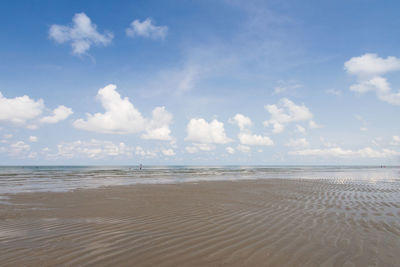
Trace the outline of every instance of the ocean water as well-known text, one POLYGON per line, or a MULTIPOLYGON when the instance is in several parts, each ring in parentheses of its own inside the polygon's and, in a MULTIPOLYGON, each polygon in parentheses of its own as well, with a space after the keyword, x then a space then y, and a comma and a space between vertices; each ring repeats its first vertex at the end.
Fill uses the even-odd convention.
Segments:
POLYGON ((398 187, 400 183, 400 166, 390 166, 386 167, 376 166, 144 166, 141 171, 137 166, 0 166, 0 195, 5 194, 27 192, 66 191, 78 189, 95 188, 104 186, 142 184, 164 184, 205 181, 219 181, 226 180, 230 181, 260 179, 308 179, 329 180, 336 183, 366 183, 377 184, 381 187, 398 187))

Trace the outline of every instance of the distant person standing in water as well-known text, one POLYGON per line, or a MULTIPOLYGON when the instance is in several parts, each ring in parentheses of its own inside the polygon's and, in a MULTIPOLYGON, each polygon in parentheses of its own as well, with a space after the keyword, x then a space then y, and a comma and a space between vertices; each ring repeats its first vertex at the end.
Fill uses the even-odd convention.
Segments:
POLYGON ((142 170, 142 164, 139 165, 139 170, 142 170))

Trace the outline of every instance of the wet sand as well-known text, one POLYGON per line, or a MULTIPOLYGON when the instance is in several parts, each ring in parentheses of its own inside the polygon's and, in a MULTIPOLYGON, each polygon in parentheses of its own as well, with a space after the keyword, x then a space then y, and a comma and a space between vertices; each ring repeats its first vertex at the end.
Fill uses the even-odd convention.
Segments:
POLYGON ((400 187, 390 187, 364 183, 344 184, 330 181, 270 179, 266 180, 231 182, 207 182, 166 185, 142 185, 111 187, 60 193, 28 193, 12 195, 0 201, 0 266, 58 266, 62 265, 125 266, 400 266, 400 187))

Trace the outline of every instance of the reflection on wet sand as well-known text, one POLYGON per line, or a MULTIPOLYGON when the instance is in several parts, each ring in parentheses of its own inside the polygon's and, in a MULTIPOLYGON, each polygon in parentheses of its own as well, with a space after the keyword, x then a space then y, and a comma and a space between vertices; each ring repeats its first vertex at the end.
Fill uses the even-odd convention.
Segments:
POLYGON ((398 182, 382 183, 343 183, 333 180, 298 180, 270 179, 270 180, 207 182, 166 185, 143 185, 112 187, 59 193, 31 193, 11 195, 6 204, 0 202, 0 264, 9 266, 31 265, 108 265, 151 266, 369 266, 398 266, 400 259, 400 190, 398 182))

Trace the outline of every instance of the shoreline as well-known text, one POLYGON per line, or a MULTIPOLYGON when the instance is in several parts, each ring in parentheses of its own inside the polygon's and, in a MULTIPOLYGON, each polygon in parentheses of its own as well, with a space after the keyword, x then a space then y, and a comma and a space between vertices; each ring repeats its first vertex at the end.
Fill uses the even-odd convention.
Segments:
POLYGON ((53 266, 58 265, 111 265, 123 266, 133 262, 135 266, 298 266, 310 266, 325 265, 329 266, 356 265, 396 266, 400 259, 400 203, 400 188, 385 188, 366 183, 360 184, 335 183, 325 180, 303 179, 278 179, 191 182, 174 184, 145 184, 108 186, 94 189, 79 189, 67 192, 39 192, 8 195, 9 199, 3 199, 12 205, 0 204, 0 262, 5 265, 53 266))

